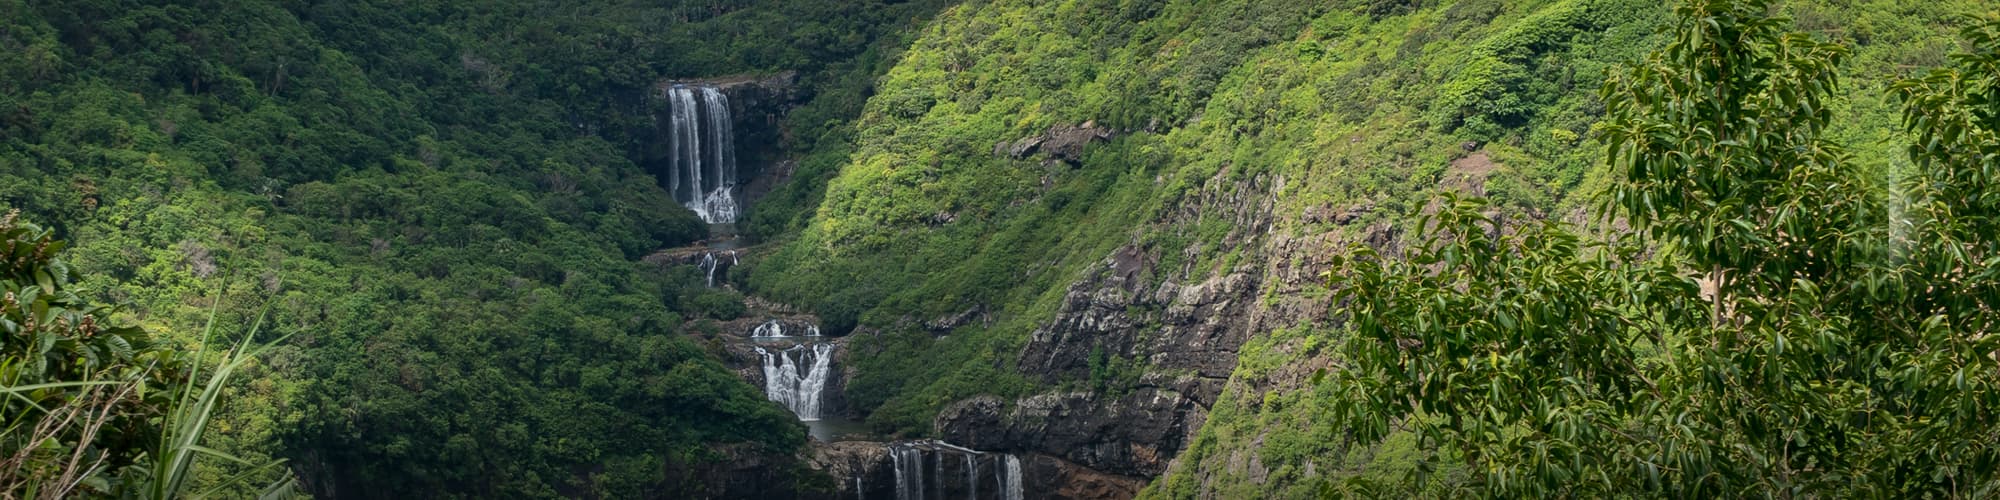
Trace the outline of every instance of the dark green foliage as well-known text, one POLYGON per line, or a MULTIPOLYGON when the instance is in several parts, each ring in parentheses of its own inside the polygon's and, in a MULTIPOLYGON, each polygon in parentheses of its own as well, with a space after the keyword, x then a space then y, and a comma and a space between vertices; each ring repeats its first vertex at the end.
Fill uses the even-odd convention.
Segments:
MULTIPOLYGON (((717 363, 686 331, 690 320, 732 319, 745 313, 740 296, 705 289, 695 272, 639 264, 639 256, 706 237, 706 227, 664 193, 639 161, 658 131, 645 97, 657 81, 798 70, 808 104, 785 126, 810 135, 793 144, 765 144, 745 156, 773 157, 779 147, 839 156, 842 124, 858 114, 895 36, 944 2, 292 2, 0 1, 0 207, 18 207, 76 243, 70 259, 100 272, 85 278, 88 288, 132 302, 155 330, 184 337, 200 327, 206 289, 273 297, 271 320, 280 330, 306 332, 239 380, 214 445, 256 459, 283 455, 315 489, 364 496, 701 496, 716 492, 690 475, 720 459, 719 446, 772 457, 782 469, 805 436, 792 417, 717 363)), ((809 182, 756 209, 773 236, 818 200, 809 182)), ((223 306, 221 331, 240 331, 245 303, 223 306)), ((210 485, 234 471, 224 467, 196 471, 210 485)))

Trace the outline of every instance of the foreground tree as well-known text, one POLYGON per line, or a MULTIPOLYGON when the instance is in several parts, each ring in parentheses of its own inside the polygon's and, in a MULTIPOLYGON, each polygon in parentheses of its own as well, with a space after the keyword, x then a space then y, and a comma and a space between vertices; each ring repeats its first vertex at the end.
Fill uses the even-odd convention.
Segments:
POLYGON ((1550 224, 1508 229, 1481 215, 1478 201, 1456 202, 1423 225, 1415 249, 1395 260, 1362 248, 1337 279, 1355 331, 1341 349, 1349 368, 1335 380, 1353 393, 1337 418, 1358 424, 1358 439, 1377 439, 1396 426, 1407 427, 1444 455, 1474 465, 1476 486, 1501 495, 1599 496, 1635 492, 1669 495, 1987 496, 1994 493, 2000 436, 2000 340, 1991 335, 2000 313, 2000 232, 1993 219, 2000 197, 1992 181, 2000 166, 1999 22, 1976 23, 1964 33, 1976 52, 1956 57, 1957 66, 1894 87, 1906 101, 1913 171, 1900 186, 1873 182, 1883 176, 1855 169, 1838 146, 1822 138, 1844 48, 1793 33, 1764 1, 1694 0, 1680 8, 1675 40, 1645 62, 1612 77, 1603 89, 1608 115, 1601 131, 1617 181, 1600 212, 1634 228, 1599 242, 1550 224))
MULTIPOLYGON (((281 462, 254 464, 201 445, 211 419, 231 376, 264 349, 248 344, 254 332, 220 355, 214 367, 205 366, 205 348, 188 354, 168 348, 140 328, 114 320, 115 308, 87 300, 71 286, 71 270, 55 256, 66 246, 51 231, 18 219, 18 212, 8 212, 0 218, 0 499, 102 497, 161 499, 211 495, 228 490, 253 475, 281 467, 281 462), (213 484, 195 485, 190 474, 202 459, 241 462, 249 472, 213 484)), ((266 498, 295 497, 295 485, 287 479, 264 488, 266 498)), ((198 345, 208 344, 207 331, 198 345)))

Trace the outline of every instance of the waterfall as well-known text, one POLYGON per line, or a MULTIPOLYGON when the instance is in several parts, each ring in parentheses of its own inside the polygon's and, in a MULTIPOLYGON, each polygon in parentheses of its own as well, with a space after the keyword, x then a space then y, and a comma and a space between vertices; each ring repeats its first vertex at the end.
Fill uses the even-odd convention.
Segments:
POLYGON ((937 478, 937 498, 941 499, 946 498, 946 486, 944 482, 945 477, 942 470, 943 457, 943 453, 934 453, 932 457, 932 472, 931 477, 937 478))
POLYGON ((1002 500, 1020 500, 1024 499, 1020 461, 1016 456, 974 450, 935 440, 893 442, 888 445, 888 452, 894 468, 896 498, 900 500, 921 500, 925 498, 980 498, 980 467, 983 462, 989 462, 993 468, 994 496, 1002 500), (955 484, 956 472, 948 469, 950 463, 955 463, 947 455, 961 456, 964 469, 961 483, 955 484), (992 461, 984 460, 989 455, 993 456, 992 461))
POLYGON ((818 420, 826 382, 828 378, 833 344, 817 344, 808 346, 802 345, 776 352, 758 346, 756 350, 762 359, 767 398, 784 405, 795 413, 801 420, 810 421, 818 420))
MULTIPOLYGON (((787 337, 783 323, 776 319, 771 319, 752 330, 752 338, 782 338, 787 337)), ((822 337, 821 331, 817 326, 808 324, 806 328, 804 337, 822 337)))
POLYGON ((890 470, 896 471, 896 500, 910 500, 910 492, 901 487, 905 484, 910 484, 910 480, 902 475, 902 450, 896 450, 896 446, 891 446, 888 449, 888 460, 890 460, 890 470))
POLYGON ((1007 492, 1006 488, 1006 477, 1003 465, 1005 459, 996 459, 994 465, 994 475, 996 483, 995 486, 998 490, 999 498, 1005 500, 1007 492))
POLYGON ((1019 458, 1008 454, 1005 458, 1006 466, 1006 475, 1002 498, 1006 500, 1024 500, 1022 484, 1021 467, 1019 458))
POLYGON ((977 455, 973 454, 966 454, 966 482, 968 489, 968 493, 967 498, 975 500, 978 498, 977 479, 976 473, 977 465, 977 455))
POLYGON ((719 272, 726 273, 725 268, 739 264, 736 250, 732 250, 725 252, 728 259, 727 263, 715 252, 705 252, 697 267, 706 275, 706 287, 715 288, 715 275, 719 272))
POLYGON ((755 328, 752 335, 753 338, 780 338, 785 336, 783 330, 783 325, 773 318, 755 328))
POLYGON ((699 267, 706 274, 706 286, 710 288, 714 288, 714 273, 719 266, 719 262, 715 257, 713 252, 705 253, 699 267))
POLYGON ((740 210, 733 193, 737 183, 732 120, 726 96, 713 87, 692 88, 677 85, 667 91, 670 102, 670 165, 668 169, 668 189, 675 199, 695 212, 703 221, 713 224, 736 222, 740 210))
POLYGON ((924 496, 924 477, 922 467, 922 451, 912 446, 899 446, 891 445, 890 454, 893 461, 896 483, 896 499, 901 500, 922 500, 924 496))

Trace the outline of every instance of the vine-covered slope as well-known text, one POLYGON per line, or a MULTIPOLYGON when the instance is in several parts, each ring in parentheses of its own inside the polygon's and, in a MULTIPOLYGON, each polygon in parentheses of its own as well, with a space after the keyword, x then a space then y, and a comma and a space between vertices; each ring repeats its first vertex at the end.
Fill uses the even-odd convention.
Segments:
MULTIPOLYGON (((1196 395, 1207 424, 1165 451, 1186 451, 1153 495, 1300 495, 1348 472, 1411 466, 1406 441, 1363 450, 1334 447, 1343 428, 1314 409, 1336 395, 1317 392, 1308 375, 1330 362, 1320 350, 1334 330, 1322 276, 1328 255, 1357 240, 1394 247, 1404 224, 1446 190, 1484 194, 1511 218, 1582 218, 1601 183, 1602 146, 1592 138, 1605 71, 1654 49, 1672 11, 1659 3, 1615 0, 1386 2, 1214 2, 1083 0, 1048 2, 996 0, 956 5, 931 24, 889 74, 857 123, 856 147, 803 232, 748 275, 754 290, 813 307, 840 326, 861 332, 849 396, 880 430, 955 434, 938 412, 975 395, 1022 396, 1079 390, 1106 396, 1141 388, 1200 386, 1199 375, 1169 368, 1181 353, 1146 344, 1173 331, 1174 291, 1243 273, 1256 285, 1249 313, 1219 320, 1247 325, 1254 335, 1202 348, 1242 357, 1220 398, 1196 395), (1068 349, 1089 368, 1054 375, 1038 355, 1068 349), (1106 273, 1136 277, 1114 288, 1102 287, 1106 273)), ((1791 3, 1779 9, 1803 31, 1854 46, 1834 132, 1866 170, 1889 166, 1896 118, 1884 95, 1891 76, 1945 64, 1962 14, 1982 11, 1976 2, 1791 3)))

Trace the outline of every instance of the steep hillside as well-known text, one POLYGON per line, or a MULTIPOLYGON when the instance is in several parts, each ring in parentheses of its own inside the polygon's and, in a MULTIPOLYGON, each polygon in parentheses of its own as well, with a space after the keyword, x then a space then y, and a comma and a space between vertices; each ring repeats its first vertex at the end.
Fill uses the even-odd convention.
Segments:
MULTIPOLYGON (((1313 373, 1334 363, 1321 350, 1336 329, 1323 276, 1330 256, 1356 241, 1391 250, 1438 191, 1490 196, 1506 218, 1580 220, 1601 182, 1602 146, 1591 137, 1603 105, 1595 99, 1606 70, 1651 51, 1671 12, 1654 1, 1280 2, 1074 1, 1049 4, 1000 0, 964 4, 946 11, 887 75, 859 121, 857 147, 804 231, 749 271, 748 283, 758 293, 809 306, 857 337, 847 397, 877 430, 935 436, 978 449, 1032 453, 1044 492, 1127 491, 1165 474, 1151 493, 1174 496, 1301 495, 1346 472, 1414 467, 1406 441, 1355 451, 1337 446, 1344 427, 1324 419, 1313 373)), ((1944 64, 1959 14, 1981 11, 1976 2, 1822 4, 1799 2, 1785 8, 1803 30, 1856 46, 1835 132, 1870 169, 1888 168, 1895 118, 1883 95, 1889 76, 1944 64)))

